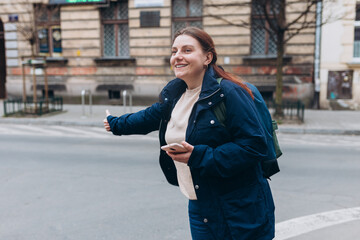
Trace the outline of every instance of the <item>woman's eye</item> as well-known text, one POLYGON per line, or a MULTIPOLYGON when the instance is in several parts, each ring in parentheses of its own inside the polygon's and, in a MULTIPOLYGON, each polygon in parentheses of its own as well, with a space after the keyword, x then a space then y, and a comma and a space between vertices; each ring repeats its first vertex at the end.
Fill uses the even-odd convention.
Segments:
POLYGON ((176 54, 176 51, 173 51, 170 53, 175 54, 176 54))
POLYGON ((190 51, 191 53, 191 49, 186 49, 185 52, 189 53, 190 51))

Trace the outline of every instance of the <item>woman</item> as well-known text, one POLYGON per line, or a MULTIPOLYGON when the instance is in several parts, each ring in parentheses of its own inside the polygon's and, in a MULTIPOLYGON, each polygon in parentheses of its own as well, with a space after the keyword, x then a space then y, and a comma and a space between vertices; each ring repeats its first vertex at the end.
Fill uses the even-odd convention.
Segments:
POLYGON ((172 143, 181 143, 187 151, 183 153, 171 153, 160 150, 160 165, 169 183, 180 187, 181 192, 189 199, 189 218, 192 236, 193 240, 262 239, 272 239, 274 235, 274 205, 269 185, 262 173, 260 161, 274 151, 267 144, 266 134, 254 104, 254 96, 249 87, 240 80, 226 72, 216 65, 217 57, 213 41, 207 33, 200 29, 192 27, 188 27, 177 32, 174 37, 170 62, 176 78, 168 83, 161 92, 159 102, 144 110, 133 114, 126 114, 120 117, 108 116, 104 123, 106 130, 111 131, 116 135, 145 134, 155 130, 159 130, 160 146, 172 143), (215 116, 213 110, 221 101, 225 101, 226 111, 226 119, 225 124, 221 124, 215 116), (216 79, 223 78, 220 85, 216 79))

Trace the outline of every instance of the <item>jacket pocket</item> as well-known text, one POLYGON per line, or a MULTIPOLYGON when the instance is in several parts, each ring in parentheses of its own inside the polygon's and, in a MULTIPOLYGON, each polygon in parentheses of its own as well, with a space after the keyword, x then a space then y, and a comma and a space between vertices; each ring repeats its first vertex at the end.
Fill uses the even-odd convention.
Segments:
POLYGON ((254 184, 242 187, 232 192, 226 194, 220 197, 222 204, 224 215, 231 231, 243 235, 254 234, 267 222, 267 218, 265 200, 260 184, 254 184))
POLYGON ((230 138, 226 128, 222 127, 216 118, 209 118, 207 119, 202 119, 198 121, 195 125, 195 129, 194 133, 196 141, 196 144, 202 144, 207 145, 211 147, 216 147, 226 142, 230 141, 230 138))

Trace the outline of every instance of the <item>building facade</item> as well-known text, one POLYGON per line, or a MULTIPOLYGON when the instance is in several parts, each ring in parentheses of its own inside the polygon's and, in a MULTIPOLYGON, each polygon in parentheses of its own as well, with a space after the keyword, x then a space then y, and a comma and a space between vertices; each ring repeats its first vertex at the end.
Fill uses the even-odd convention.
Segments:
MULTIPOLYGON (((257 27, 264 22, 264 16, 253 8, 251 1, 215 0, 90 0, 86 1, 66 0, 1 0, 0 5, 0 17, 4 23, 7 73, 6 80, 6 89, 8 97, 21 96, 23 86, 22 81, 22 64, 32 55, 46 57, 46 70, 49 88, 49 95, 62 96, 69 101, 78 99, 82 90, 90 90, 98 103, 120 102, 124 88, 132 92, 135 99, 155 99, 164 85, 170 80, 174 78, 169 62, 171 52, 172 36, 175 31, 186 26, 197 26, 208 32, 214 39, 218 55, 218 63, 228 71, 239 76, 257 86, 265 98, 273 98, 276 82, 276 45, 268 32, 257 27), (26 26, 34 26, 34 46, 33 50, 26 34, 26 26), (244 22, 248 23, 248 28, 239 26, 244 22)), ((315 36, 314 29, 308 29, 303 31, 288 42, 285 49, 284 66, 284 98, 293 99, 302 99, 306 102, 310 102, 313 94, 314 50, 315 36)), ((44 94, 43 70, 25 67, 26 91, 30 97, 33 88, 31 74, 35 71, 37 78, 36 88, 39 95, 44 94)), ((286 7, 286 18, 290 20, 299 14, 303 3, 299 2, 286 7)))
POLYGON ((322 27, 321 42, 321 60, 320 83, 320 107, 326 109, 360 109, 360 3, 355 0, 338 0, 324 6, 323 15, 323 21, 327 21, 327 17, 331 14, 337 13, 334 19, 322 27))

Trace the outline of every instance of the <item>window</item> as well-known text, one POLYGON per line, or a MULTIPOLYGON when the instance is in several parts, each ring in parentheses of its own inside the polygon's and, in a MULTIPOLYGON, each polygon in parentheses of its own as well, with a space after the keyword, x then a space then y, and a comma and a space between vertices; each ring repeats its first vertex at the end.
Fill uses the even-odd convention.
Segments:
POLYGON ((102 31, 103 41, 103 57, 127 57, 130 55, 129 42, 128 14, 128 1, 119 0, 117 1, 111 1, 110 6, 101 10, 102 31))
POLYGON ((34 6, 35 12, 35 18, 37 33, 36 42, 37 40, 37 48, 39 55, 57 57, 62 55, 61 35, 60 20, 60 10, 59 6, 47 5, 41 4, 37 4, 34 6))
POLYGON ((352 99, 352 79, 353 73, 352 69, 347 71, 329 71, 328 76, 327 95, 327 99, 352 99))
MULTIPOLYGON (((54 96, 54 90, 48 90, 48 98, 54 98, 55 94, 54 96)), ((42 97, 45 98, 46 93, 45 89, 42 89, 42 97)))
POLYGON ((192 26, 202 28, 202 16, 203 4, 202 0, 173 0, 172 3, 172 30, 173 36, 176 31, 188 26, 192 26))
MULTIPOLYGON (((276 55, 277 51, 276 41, 276 35, 266 30, 266 29, 270 29, 269 23, 266 21, 263 6, 256 0, 252 1, 251 26, 251 54, 254 55, 266 56, 269 55, 276 55)), ((267 12, 269 12, 269 16, 275 24, 277 22, 273 15, 275 10, 275 15, 279 12, 280 0, 274 0, 272 1, 266 1, 267 12)))
POLYGON ((108 95, 109 99, 119 99, 121 98, 120 91, 118 90, 108 90, 108 95))
POLYGON ((357 4, 356 7, 356 13, 354 27, 354 48, 353 55, 354 59, 359 60, 360 62, 360 4, 357 4))

